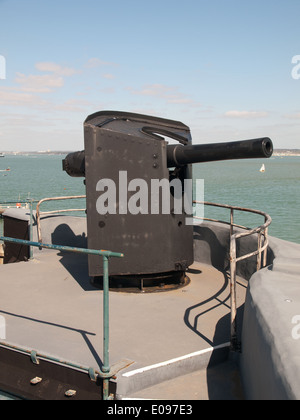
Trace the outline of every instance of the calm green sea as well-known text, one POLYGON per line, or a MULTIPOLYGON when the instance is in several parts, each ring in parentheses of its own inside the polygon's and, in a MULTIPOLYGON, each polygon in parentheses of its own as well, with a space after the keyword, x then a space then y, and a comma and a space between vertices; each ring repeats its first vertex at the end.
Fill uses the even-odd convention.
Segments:
MULTIPOLYGON (((300 216, 299 212, 300 204, 300 157, 275 157, 265 160, 249 160, 218 162, 207 163, 194 165, 193 174, 195 178, 204 179, 204 201, 234 205, 261 210, 268 213, 273 218, 270 230, 270 235, 295 242, 300 243, 300 216), (267 170, 263 174, 259 170, 263 162, 267 170)), ((0 202, 11 200, 24 200, 29 196, 34 199, 40 199, 46 197, 70 195, 84 195, 85 191, 82 178, 72 178, 62 171, 62 163, 63 155, 37 155, 19 156, 8 155, 0 160, 0 171, 9 167, 10 171, 0 173, 0 202)), ((236 222, 249 227, 254 227, 264 222, 261 217, 254 217, 243 214, 237 214, 236 222)), ((228 211, 209 209, 205 210, 205 216, 229 221, 228 211)), ((42 208, 54 208, 58 206, 54 204, 42 208)), ((72 203, 73 208, 79 205, 72 203)), ((78 207, 82 207, 82 202, 78 207)))

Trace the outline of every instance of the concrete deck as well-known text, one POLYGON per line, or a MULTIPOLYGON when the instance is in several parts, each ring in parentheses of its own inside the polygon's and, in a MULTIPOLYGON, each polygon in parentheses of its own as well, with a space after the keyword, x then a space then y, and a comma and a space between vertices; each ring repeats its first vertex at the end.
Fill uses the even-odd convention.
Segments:
MULTIPOLYGON (((117 390, 118 398, 134 395, 137 391, 205 368, 209 365, 213 365, 216 357, 219 361, 225 360, 228 354, 230 324, 229 291, 227 276, 209 265, 194 263, 189 273, 192 282, 184 288, 173 291, 149 294, 110 293, 110 361, 111 365, 125 358, 133 362, 131 366, 119 372, 117 376, 117 390)), ((6 343, 35 350, 40 353, 53 356, 59 359, 98 369, 102 362, 102 291, 96 290, 91 284, 88 275, 86 256, 44 250, 35 252, 33 261, 4 265, 0 266, 0 315, 6 319, 6 343)), ((238 300, 241 314, 245 297, 247 283, 239 278, 238 287, 238 300)), ((150 389, 149 398, 153 395, 150 389)), ((172 392, 168 399, 172 399, 172 392)))
MULTIPOLYGON (((125 358, 131 360, 132 364, 117 375, 117 398, 198 399, 242 399, 236 365, 228 356, 229 332, 229 292, 227 275, 229 238, 228 227, 217 223, 204 223, 194 229, 194 247, 196 263, 192 266, 189 275, 192 282, 186 287, 177 291, 139 295, 114 292, 110 294, 110 361, 111 365, 125 358)), ((102 292, 93 287, 88 276, 87 258, 82 256, 35 249, 33 261, 0 266, 0 316, 4 317, 6 325, 6 342, 30 349, 68 361, 97 369, 102 363, 102 292)), ((246 399, 300 399, 299 377, 299 356, 300 352, 299 313, 300 295, 299 291, 300 245, 270 238, 267 267, 256 274, 256 257, 239 262, 237 269, 238 275, 249 281, 239 279, 238 290, 239 310, 238 314, 239 328, 242 333, 242 352, 238 360, 246 399), (246 304, 243 308, 247 286, 246 304)), ((42 220, 43 242, 82 247, 86 247, 86 227, 84 218, 60 217, 46 217, 42 220)), ((239 245, 239 251, 242 255, 256 248, 257 237, 250 237, 239 245)), ((10 217, 28 219, 28 211, 10 209, 10 217)), ((3 318, 0 318, 0 333, 3 333, 3 318)))

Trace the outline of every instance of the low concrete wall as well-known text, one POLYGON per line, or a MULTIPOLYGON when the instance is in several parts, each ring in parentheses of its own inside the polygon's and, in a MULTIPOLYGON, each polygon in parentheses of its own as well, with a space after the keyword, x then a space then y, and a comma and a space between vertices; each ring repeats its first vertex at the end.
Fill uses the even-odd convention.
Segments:
MULTIPOLYGON (((300 399, 300 245, 270 237, 270 244, 268 254, 268 267, 256 273, 256 257, 238 263, 237 274, 249 281, 244 311, 242 335, 242 352, 240 356, 240 366, 245 395, 247 399, 256 400, 283 400, 300 399)), ((195 228, 194 240, 195 246, 195 259, 204 263, 211 264, 220 270, 229 270, 229 228, 219 223, 204 223, 195 228)), ((238 246, 238 255, 242 255, 255 250, 257 245, 257 237, 246 237, 238 246)))
POLYGON ((274 254, 273 264, 253 275, 249 283, 244 313, 244 320, 242 336, 242 351, 240 364, 246 397, 249 399, 282 400, 300 399, 300 245, 276 239, 270 237, 270 246, 274 254))
MULTIPOLYGON (((195 260, 211 265, 221 271, 226 271, 230 269, 229 255, 230 245, 230 233, 229 226, 221 223, 207 223, 205 222, 194 228, 194 254, 195 260)), ((256 271, 256 255, 246 260, 243 260, 237 263, 237 275, 247 280, 249 280, 256 271)), ((242 238, 237 241, 237 256, 241 256, 257 250, 257 235, 253 235, 242 238)), ((268 250, 267 263, 268 265, 272 263, 274 256, 272 250, 268 250)), ((242 231, 238 229, 233 232, 239 232, 242 231)))

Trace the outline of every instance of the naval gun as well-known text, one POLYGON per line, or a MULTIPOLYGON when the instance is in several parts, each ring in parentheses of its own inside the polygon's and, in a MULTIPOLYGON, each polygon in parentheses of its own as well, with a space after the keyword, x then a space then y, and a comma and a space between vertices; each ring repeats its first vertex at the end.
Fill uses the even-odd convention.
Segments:
MULTIPOLYGON (((192 193, 192 164, 213 161, 256 158, 269 158, 273 151, 272 141, 266 137, 257 139, 204 145, 200 144, 193 145, 189 127, 180 122, 133 113, 110 111, 101 111, 87 117, 84 123, 84 150, 68 154, 63 161, 63 170, 73 177, 85 177, 86 190, 87 224, 88 248, 93 249, 108 249, 124 253, 124 259, 112 259, 110 263, 111 281, 118 287, 137 285, 144 292, 146 287, 176 287, 184 285, 187 279, 185 272, 194 260, 193 252, 192 193)), ((103 272, 102 261, 97 257, 89 255, 89 273, 91 277, 101 277, 103 272)))

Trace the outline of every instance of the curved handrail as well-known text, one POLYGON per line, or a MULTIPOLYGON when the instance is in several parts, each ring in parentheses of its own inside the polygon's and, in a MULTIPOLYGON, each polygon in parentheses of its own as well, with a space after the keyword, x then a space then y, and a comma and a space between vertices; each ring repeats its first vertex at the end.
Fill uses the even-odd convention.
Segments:
POLYGON ((267 248, 268 244, 268 240, 267 229, 270 225, 272 221, 271 217, 266 213, 262 211, 258 210, 229 205, 195 200, 193 203, 198 204, 217 207, 229 209, 231 211, 230 216, 230 222, 226 222, 222 220, 213 219, 209 218, 194 216, 195 219, 199 219, 209 221, 226 224, 230 225, 230 237, 232 241, 248 236, 255 234, 265 234, 265 240, 264 244, 258 247, 258 250, 243 256, 237 258, 235 254, 231 253, 231 260, 235 260, 237 262, 243 259, 259 254, 259 250, 263 251, 267 248), (266 219, 264 224, 253 229, 233 223, 233 211, 240 211, 247 212, 260 215, 266 219), (234 227, 246 230, 248 231, 233 234, 233 229, 234 227))
POLYGON ((230 222, 226 222, 219 220, 194 216, 195 219, 198 219, 226 224, 230 225, 230 287, 231 309, 231 349, 234 351, 238 351, 240 346, 238 342, 237 333, 236 317, 237 313, 236 290, 236 264, 240 261, 249 258, 253 256, 257 256, 257 263, 256 268, 258 270, 266 266, 267 260, 267 249, 269 244, 268 237, 268 228, 272 221, 271 217, 266 213, 258 210, 222 204, 202 201, 193 201, 194 204, 198 204, 223 208, 226 208, 230 210, 230 222), (234 224, 233 220, 234 218, 234 211, 238 211, 247 212, 260 215, 264 217, 265 223, 253 229, 234 224), (254 234, 258 234, 258 245, 256 251, 237 257, 237 245, 236 247, 237 240, 243 237, 254 235, 254 234), (234 227, 246 230, 246 232, 233 233, 233 229, 234 227))
POLYGON ((85 195, 82 195, 78 196, 67 196, 55 197, 45 198, 41 200, 37 203, 36 210, 36 221, 37 225, 38 241, 42 243, 41 226, 40 220, 41 214, 45 215, 46 214, 54 214, 66 212, 83 211, 85 211, 85 209, 65 209, 50 211, 45 212, 41 212, 40 209, 41 204, 47 201, 67 200, 68 199, 79 199, 86 198, 86 196, 85 195))

